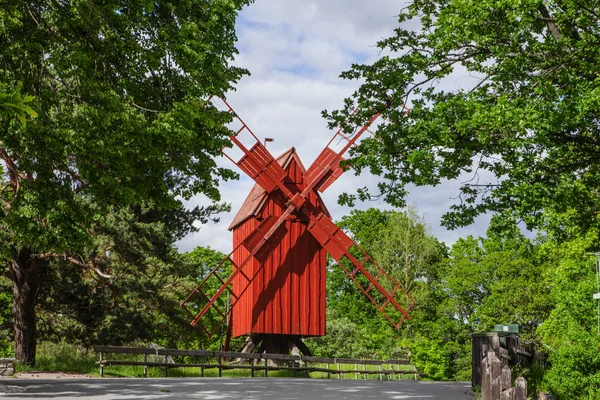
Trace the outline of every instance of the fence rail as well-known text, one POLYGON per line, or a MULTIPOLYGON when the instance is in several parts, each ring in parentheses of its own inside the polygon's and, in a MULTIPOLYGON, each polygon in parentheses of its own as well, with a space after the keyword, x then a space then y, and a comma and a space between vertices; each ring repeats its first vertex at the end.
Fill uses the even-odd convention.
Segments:
POLYGON ((268 371, 291 371, 295 377, 299 372, 308 377, 310 372, 318 372, 327 373, 329 378, 334 375, 341 379, 342 374, 355 374, 355 380, 361 376, 366 379, 366 375, 379 375, 379 379, 394 379, 394 376, 413 375, 414 380, 424 375, 418 372, 415 366, 410 364, 410 360, 398 359, 376 360, 369 359, 329 358, 261 353, 248 353, 198 350, 160 349, 116 346, 94 346, 94 351, 99 354, 99 361, 100 375, 104 376, 104 367, 121 365, 136 366, 143 366, 143 376, 147 376, 148 367, 163 367, 166 378, 170 368, 178 368, 199 367, 203 378, 206 369, 217 369, 220 378, 224 370, 232 370, 236 369, 249 370, 253 378, 256 372, 264 372, 264 376, 268 376, 268 371), (107 354, 118 354, 143 355, 143 361, 134 360, 110 359, 106 358, 107 354), (197 357, 200 361, 186 363, 173 361, 173 357, 183 356, 197 357), (400 370, 401 366, 410 366, 412 371, 400 370), (155 359, 160 357, 161 361, 149 360, 148 355, 155 359), (368 366, 377 366, 376 370, 366 368, 368 366))

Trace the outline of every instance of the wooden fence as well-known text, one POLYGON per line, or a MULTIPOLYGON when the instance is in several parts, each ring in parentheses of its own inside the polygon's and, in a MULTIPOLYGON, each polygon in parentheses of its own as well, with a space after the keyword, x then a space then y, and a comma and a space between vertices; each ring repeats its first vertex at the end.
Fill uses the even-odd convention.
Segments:
POLYGON ((487 355, 489 351, 493 351, 502 364, 502 366, 510 366, 519 365, 530 369, 534 363, 538 363, 542 365, 546 363, 545 355, 537 352, 533 344, 521 342, 519 335, 507 335, 495 332, 488 333, 478 333, 472 335, 472 388, 481 386, 482 382, 482 361, 487 355))
POLYGON ((3 376, 12 376, 14 373, 14 365, 15 359, 13 358, 0 358, 0 377, 3 376))
POLYGON ((489 350, 485 358, 481 362, 482 379, 481 388, 482 400, 527 400, 527 384, 525 378, 519 377, 515 380, 515 387, 512 387, 511 380, 511 372, 510 368, 502 363, 493 350, 489 350))
POLYGON ((409 360, 398 359, 376 360, 340 358, 323 358, 319 357, 261 353, 217 352, 202 350, 187 350, 144 348, 113 346, 94 346, 94 351, 99 353, 99 361, 100 375, 104 376, 104 367, 120 365, 137 366, 143 366, 143 377, 147 376, 148 367, 159 367, 164 368, 164 376, 168 377, 170 368, 186 368, 193 367, 200 368, 200 374, 203 378, 206 369, 217 369, 220 378, 224 370, 232 370, 236 369, 249 370, 252 377, 261 372, 267 377, 269 371, 287 370, 292 372, 295 377, 299 372, 308 378, 310 372, 318 372, 327 373, 329 379, 334 374, 340 379, 343 374, 354 374, 355 379, 369 375, 379 375, 379 379, 392 379, 396 376, 400 379, 402 375, 412 375, 415 380, 424 374, 417 372, 416 367, 411 365, 409 360), (106 358, 110 354, 125 354, 143 356, 143 360, 127 360, 106 358), (180 360, 186 356, 191 357, 199 362, 175 362, 173 358, 180 360), (411 371, 401 370, 401 366, 411 366, 411 371), (377 369, 367 369, 368 366, 375 367, 377 369))

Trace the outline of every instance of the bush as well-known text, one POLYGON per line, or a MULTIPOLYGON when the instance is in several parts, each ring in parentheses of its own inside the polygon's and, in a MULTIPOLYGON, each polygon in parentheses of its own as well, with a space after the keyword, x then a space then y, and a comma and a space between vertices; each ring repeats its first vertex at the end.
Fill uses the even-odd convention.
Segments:
POLYGON ((0 357, 12 357, 14 353, 12 341, 13 324, 12 317, 12 297, 10 294, 10 287, 4 285, 0 281, 0 289, 3 289, 0 293, 0 357))

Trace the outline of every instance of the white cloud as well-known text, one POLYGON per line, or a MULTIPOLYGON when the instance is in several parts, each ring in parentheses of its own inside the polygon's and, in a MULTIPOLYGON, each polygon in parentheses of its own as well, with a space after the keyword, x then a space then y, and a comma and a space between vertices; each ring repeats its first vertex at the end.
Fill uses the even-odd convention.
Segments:
MULTIPOLYGON (((237 26, 239 55, 235 64, 249 69, 252 75, 243 79, 235 91, 228 95, 228 101, 261 140, 267 136, 276 140, 267 147, 276 156, 293 145, 307 168, 334 134, 326 129, 326 121, 320 116, 323 109, 336 109, 342 106, 342 101, 357 87, 357 83, 342 80, 337 76, 356 62, 372 61, 378 57, 377 41, 392 34, 402 2, 381 0, 374 6, 369 2, 353 0, 304 1, 278 0, 258 0, 241 13, 237 26)), ((447 182, 435 188, 411 188, 407 201, 415 204, 430 224, 435 235, 448 244, 467 234, 484 235, 489 218, 479 218, 474 225, 451 232, 441 227, 439 223, 442 214, 448 210, 458 192, 459 182, 447 182)), ((231 233, 226 229, 253 185, 247 177, 241 180, 221 184, 222 200, 232 203, 233 211, 221 216, 221 223, 204 225, 199 232, 189 235, 178 243, 180 250, 188 251, 197 246, 209 246, 226 253, 231 252, 231 233)), ((350 212, 350 208, 337 205, 337 197, 342 192, 354 192, 358 187, 367 186, 373 187, 376 181, 367 174, 360 177, 348 172, 325 192, 323 197, 335 220, 350 212)), ((469 84, 474 80, 460 68, 444 88, 450 91, 469 84)), ((359 209, 372 207, 390 208, 381 201, 358 204, 359 209)), ((205 199, 195 197, 188 205, 207 204, 205 199)))

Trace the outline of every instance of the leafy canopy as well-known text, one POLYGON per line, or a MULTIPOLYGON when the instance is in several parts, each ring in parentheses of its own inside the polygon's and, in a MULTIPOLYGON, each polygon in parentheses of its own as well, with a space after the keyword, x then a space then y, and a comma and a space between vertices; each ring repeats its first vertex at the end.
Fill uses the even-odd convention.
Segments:
MULTIPOLYGON (((521 219, 530 227, 539 225, 545 210, 567 217, 563 221, 586 229, 599 223, 600 149, 600 72, 598 43, 600 36, 598 7, 578 0, 508 0, 504 1, 416 0, 400 12, 398 27, 391 37, 381 40, 378 45, 384 55, 370 65, 355 65, 341 77, 365 81, 346 103, 346 111, 323 112, 334 125, 344 121, 353 102, 362 103, 361 111, 350 118, 354 122, 365 121, 374 110, 381 110, 391 123, 380 129, 380 139, 365 139, 349 164, 359 172, 366 169, 381 177, 379 189, 389 203, 402 207, 407 184, 435 186, 444 180, 468 176, 473 178, 461 186, 459 200, 444 217, 443 223, 450 228, 471 223, 476 215, 489 211, 500 213, 511 220, 521 219), (443 89, 443 83, 466 76, 478 78, 477 83, 451 91, 443 89), (408 105, 412 110, 405 115, 402 104, 408 105)), ((368 191, 340 198, 347 203, 370 196, 368 191)))
POLYGON ((223 0, 147 1, 143 0, 109 1, 99 4, 81 1, 67 2, 6 0, 0 12, 0 99, 0 251, 9 258, 9 249, 27 247, 39 252, 60 252, 80 247, 90 238, 86 228, 103 218, 107 207, 149 203, 158 210, 181 209, 182 199, 200 193, 215 201, 219 200, 217 178, 233 178, 235 173, 217 167, 214 160, 227 140, 227 132, 220 124, 224 117, 201 100, 211 94, 224 94, 247 71, 230 64, 236 53, 234 23, 238 11, 248 0, 223 0), (36 112, 38 116, 23 124, 17 121, 36 112))

